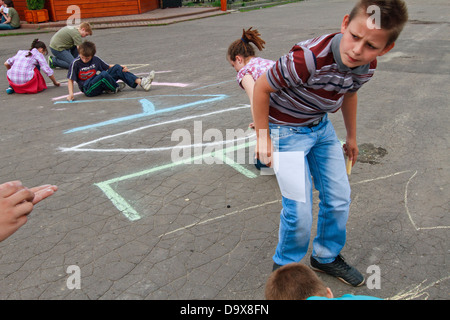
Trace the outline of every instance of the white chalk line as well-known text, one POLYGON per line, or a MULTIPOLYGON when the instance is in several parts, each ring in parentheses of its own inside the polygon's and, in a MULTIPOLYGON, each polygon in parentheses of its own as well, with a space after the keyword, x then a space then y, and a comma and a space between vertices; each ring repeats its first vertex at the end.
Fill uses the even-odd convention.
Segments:
MULTIPOLYGON (((417 299, 424 296, 428 299, 429 295, 425 290, 426 290, 432 287, 450 279, 450 275, 433 282, 422 288, 422 285, 428 280, 426 279, 419 284, 414 286, 411 286, 391 297, 385 300, 408 300, 417 299)), ((272 200, 274 201, 269 201, 262 204, 252 206, 215 217, 185 226, 160 235, 157 237, 159 238, 186 230, 193 227, 198 226, 219 220, 227 217, 246 212, 253 209, 257 209, 272 204, 281 203, 281 200, 272 200)), ((407 189, 410 182, 417 174, 417 169, 413 175, 409 178, 405 188, 405 206, 409 219, 416 230, 447 228, 449 227, 417 228, 409 212, 407 205, 407 189)), ((412 172, 408 170, 395 173, 388 175, 370 179, 363 180, 352 184, 352 185, 356 185, 385 179, 405 173, 412 172)), ((313 192, 317 194, 317 191, 313 192)))
MULTIPOLYGON (((166 83, 168 82, 163 83, 153 82, 151 83, 154 85, 166 86, 185 87, 193 84, 166 83)), ((129 70, 133 70, 149 66, 149 64, 129 64, 125 66, 127 66, 129 70)), ((52 98, 52 101, 56 101, 58 100, 65 99, 69 96, 67 95, 62 95, 64 96, 60 96, 52 98)), ((66 78, 67 79, 58 80, 59 83, 64 86, 67 86, 68 79, 66 78)), ((171 70, 167 70, 165 71, 155 71, 155 74, 166 73, 174 72, 171 70)), ((79 95, 83 93, 80 91, 78 91, 74 93, 74 95, 79 95)), ((142 75, 147 73, 140 73, 138 74, 134 74, 137 75, 142 75)), ((54 83, 47 83, 48 87, 54 83)))
POLYGON ((235 139, 217 141, 206 143, 201 143, 186 145, 180 145, 164 147, 146 148, 122 149, 123 148, 109 149, 100 149, 80 148, 76 148, 74 151, 70 148, 60 148, 60 151, 65 152, 71 151, 84 152, 112 153, 116 152, 121 153, 149 152, 158 152, 170 150, 185 149, 200 148, 213 146, 220 145, 232 144, 251 139, 257 136, 254 133, 253 135, 242 137, 235 139))
POLYGON ((425 227, 417 227, 417 226, 413 219, 408 207, 408 188, 411 181, 417 174, 417 169, 414 173, 408 180, 405 187, 404 200, 404 204, 407 215, 409 219, 416 231, 425 230, 443 229, 447 229, 450 228, 450 226, 445 226, 425 227))
MULTIPOLYGON (((424 227, 417 227, 417 226, 409 210, 408 203, 408 188, 411 181, 417 174, 417 169, 414 173, 408 180, 405 187, 404 198, 404 206, 408 217, 411 223, 416 231, 424 230, 445 229, 450 228, 450 226, 446 226, 424 227)), ((411 170, 406 170, 408 171, 403 171, 380 177, 372 179, 369 179, 357 182, 352 185, 355 185, 370 182, 383 179, 389 178, 397 175, 402 174, 409 172, 411 172, 411 170)))
MULTIPOLYGON (((115 134, 106 136, 86 142, 80 144, 73 147, 65 148, 60 146, 59 150, 63 152, 122 152, 126 153, 135 152, 143 152, 160 151, 172 149, 175 147, 147 148, 132 149, 128 148, 124 149, 120 148, 110 149, 92 149, 82 148, 82 147, 102 141, 124 135, 133 133, 153 127, 171 124, 175 123, 213 115, 249 108, 249 105, 240 106, 211 112, 203 114, 188 116, 183 118, 166 121, 140 127, 122 132, 115 134)), ((227 141, 222 141, 218 142, 212 142, 217 144, 222 143, 227 143, 227 141)), ((188 146, 182 146, 181 148, 190 147, 188 146)), ((241 140, 245 138, 241 138, 241 140)))
MULTIPOLYGON (((274 200, 272 201, 266 202, 262 204, 249 207, 225 214, 220 216, 195 223, 190 224, 184 227, 181 227, 177 229, 163 234, 159 236, 160 238, 164 236, 188 229, 196 226, 205 224, 209 222, 221 219, 253 209, 254 209, 279 202, 282 200, 274 200)), ((407 173, 412 171, 408 170, 407 171, 403 171, 371 179, 368 179, 353 183, 350 185, 355 185, 362 184, 375 181, 387 179, 398 175, 407 173)), ((448 226, 444 226, 421 228, 417 228, 410 214, 407 206, 407 202, 405 201, 405 208, 407 212, 409 219, 413 225, 416 230, 426 230, 444 228, 449 228, 448 226)), ((416 170, 412 177, 408 180, 406 188, 411 180, 417 173, 416 170)), ((405 190, 405 200, 407 196, 406 191, 405 190)), ((317 193, 316 189, 313 194, 317 193)))
MULTIPOLYGON (((180 83, 175 83, 163 82, 159 82, 153 81, 152 84, 152 86, 163 86, 180 87, 182 88, 190 86, 192 84, 180 83)), ((63 95, 61 96, 60 96, 52 98, 53 103, 54 102, 60 100, 65 99, 69 96, 67 95, 63 95)), ((83 92, 79 91, 78 91, 74 93, 74 96, 83 94, 83 92)))
POLYGON ((267 202, 266 202, 262 204, 252 206, 242 209, 238 210, 225 214, 212 218, 202 221, 190 224, 160 235, 157 237, 159 238, 191 228, 195 226, 197 226, 202 225, 207 223, 225 218, 229 216, 235 215, 252 209, 256 209, 262 207, 272 204, 277 203, 282 201, 280 200, 275 200, 267 202))

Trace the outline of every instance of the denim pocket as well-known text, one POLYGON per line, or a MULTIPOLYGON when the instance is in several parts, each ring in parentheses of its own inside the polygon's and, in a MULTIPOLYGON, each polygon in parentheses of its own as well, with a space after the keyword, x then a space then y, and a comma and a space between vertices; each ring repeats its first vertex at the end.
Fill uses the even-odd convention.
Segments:
POLYGON ((290 126, 270 125, 270 131, 271 139, 273 140, 277 140, 290 137, 299 134, 310 133, 311 130, 309 128, 305 127, 297 126, 299 127, 290 126))
POLYGON ((277 140, 289 137, 294 135, 297 133, 296 130, 291 127, 285 126, 274 125, 270 125, 270 135, 272 140, 277 140))

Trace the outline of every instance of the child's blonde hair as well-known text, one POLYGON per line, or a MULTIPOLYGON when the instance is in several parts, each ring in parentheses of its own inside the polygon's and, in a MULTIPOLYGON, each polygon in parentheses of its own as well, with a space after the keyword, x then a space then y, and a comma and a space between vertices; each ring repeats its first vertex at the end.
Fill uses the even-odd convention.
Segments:
POLYGON ((84 22, 80 24, 78 28, 79 30, 83 29, 87 32, 86 33, 92 36, 92 29, 90 24, 86 22, 84 22))
POLYGON ((248 30, 243 29, 243 33, 241 38, 235 41, 229 46, 228 50, 227 55, 231 61, 235 61, 237 55, 241 55, 245 58, 255 56, 255 51, 251 43, 252 43, 261 51, 264 47, 265 41, 260 38, 260 34, 257 29, 253 30, 251 26, 248 30))

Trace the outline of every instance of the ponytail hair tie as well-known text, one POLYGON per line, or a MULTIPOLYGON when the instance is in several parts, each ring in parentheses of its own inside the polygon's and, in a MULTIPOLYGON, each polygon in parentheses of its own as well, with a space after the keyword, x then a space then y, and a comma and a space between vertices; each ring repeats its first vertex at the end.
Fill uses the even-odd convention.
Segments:
POLYGON ((247 40, 242 37, 241 40, 241 41, 246 44, 249 42, 247 40))

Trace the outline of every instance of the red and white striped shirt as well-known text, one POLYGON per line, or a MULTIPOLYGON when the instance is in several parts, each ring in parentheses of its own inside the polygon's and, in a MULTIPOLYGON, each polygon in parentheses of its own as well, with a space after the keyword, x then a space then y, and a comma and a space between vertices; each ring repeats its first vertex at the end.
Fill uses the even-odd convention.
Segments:
POLYGON ((281 57, 267 73, 267 79, 272 88, 278 91, 270 95, 270 103, 269 118, 270 122, 285 125, 301 126, 309 124, 320 118, 328 112, 336 112, 341 107, 345 92, 355 92, 373 76, 378 61, 374 60, 369 64, 352 69, 344 65, 340 57, 339 46, 342 33, 325 35, 296 44, 287 55, 281 57))

